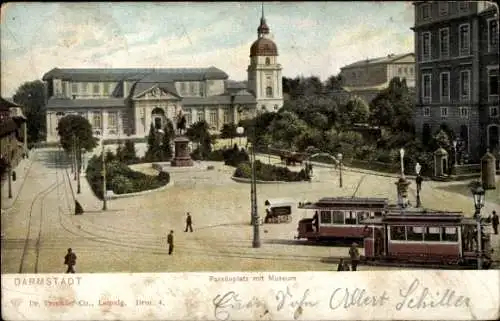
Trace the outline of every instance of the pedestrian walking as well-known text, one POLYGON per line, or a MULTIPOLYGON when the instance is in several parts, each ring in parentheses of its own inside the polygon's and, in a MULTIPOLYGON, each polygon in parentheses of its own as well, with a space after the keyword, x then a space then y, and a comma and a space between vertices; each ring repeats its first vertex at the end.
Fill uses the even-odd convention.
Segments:
POLYGON ((344 259, 340 259, 340 261, 337 268, 337 271, 350 271, 350 269, 347 263, 344 262, 344 259))
POLYGON ((190 232, 193 232, 192 223, 192 218, 189 212, 187 213, 186 222, 186 227, 184 232, 187 232, 189 228, 190 232))
POLYGON ((496 212, 497 211, 493 211, 492 214, 492 225, 494 232, 495 235, 498 235, 499 217, 496 212))
POLYGON ((357 243, 354 242, 349 250, 349 255, 351 259, 351 270, 353 271, 357 271, 357 266, 359 263, 360 257, 359 250, 357 247, 357 243))
POLYGON ((171 255, 173 253, 174 245, 174 241, 173 230, 171 230, 167 237, 168 250, 168 254, 171 255))
POLYGON ((68 248, 67 252, 66 256, 65 254, 64 264, 68 266, 66 273, 75 273, 74 267, 76 264, 76 255, 72 250, 71 248, 68 248))

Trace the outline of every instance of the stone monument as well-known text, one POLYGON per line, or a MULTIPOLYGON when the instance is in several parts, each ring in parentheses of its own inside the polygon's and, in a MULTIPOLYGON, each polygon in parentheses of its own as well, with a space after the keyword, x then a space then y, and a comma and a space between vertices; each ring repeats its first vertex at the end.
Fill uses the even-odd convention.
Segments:
POLYGON ((397 187, 397 195, 398 205, 402 208, 406 208, 408 205, 408 199, 407 201, 408 193, 408 187, 411 183, 405 178, 404 167, 404 153, 405 153, 404 149, 401 149, 400 152, 401 171, 401 175, 400 177, 395 183, 397 187))
POLYGON ((177 130, 176 137, 174 140, 174 157, 171 161, 171 166, 180 167, 188 167, 193 166, 193 162, 190 156, 189 139, 183 135, 185 131, 186 123, 186 119, 181 110, 177 117, 177 130))
POLYGON ((496 160, 493 154, 488 149, 485 155, 481 159, 481 177, 482 187, 485 189, 496 189, 495 179, 496 171, 496 160))

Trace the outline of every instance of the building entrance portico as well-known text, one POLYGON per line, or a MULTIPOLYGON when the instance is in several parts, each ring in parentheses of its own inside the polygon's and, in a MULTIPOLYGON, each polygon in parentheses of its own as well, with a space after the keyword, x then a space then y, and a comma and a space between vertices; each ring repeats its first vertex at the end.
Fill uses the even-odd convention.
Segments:
POLYGON ((153 109, 151 113, 151 117, 153 126, 156 130, 159 130, 164 128, 166 122, 166 118, 164 110, 160 108, 157 107, 153 109))

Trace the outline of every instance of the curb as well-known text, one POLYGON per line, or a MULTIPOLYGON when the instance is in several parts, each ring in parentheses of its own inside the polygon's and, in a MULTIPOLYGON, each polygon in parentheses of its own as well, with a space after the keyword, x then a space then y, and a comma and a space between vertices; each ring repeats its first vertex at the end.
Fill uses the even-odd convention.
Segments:
MULTIPOLYGON (((284 181, 266 181, 256 180, 256 183, 259 184, 284 184, 309 183, 309 181, 294 181, 290 182, 284 181)), ((232 176, 231 175, 231 179, 236 182, 241 183, 250 183, 251 181, 251 179, 243 178, 232 176)))
MULTIPOLYGON (((1 208, 0 209, 0 215, 3 214, 7 214, 13 207, 16 202, 19 195, 24 187, 24 186, 26 179, 27 174, 31 171, 31 168, 33 164, 33 158, 38 151, 39 150, 34 150, 31 154, 27 168, 24 176, 23 177, 23 181, 22 181, 17 194, 12 203, 9 207, 1 208)), ((0 197, 2 197, 1 194, 0 197)))

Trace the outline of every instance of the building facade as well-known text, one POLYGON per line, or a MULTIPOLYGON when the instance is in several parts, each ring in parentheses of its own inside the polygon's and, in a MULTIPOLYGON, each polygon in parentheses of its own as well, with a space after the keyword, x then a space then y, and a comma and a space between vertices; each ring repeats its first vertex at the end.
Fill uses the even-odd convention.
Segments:
POLYGON ((186 116, 187 126, 201 120, 206 120, 212 130, 219 130, 225 123, 237 123, 241 118, 249 117, 255 113, 256 105, 255 97, 244 89, 228 92, 226 88, 227 73, 214 67, 209 68, 117 69, 53 69, 43 76, 47 92, 47 141, 58 141, 57 125, 60 118, 70 114, 78 114, 88 119, 92 126, 95 135, 103 138, 124 139, 128 137, 142 138, 148 135, 152 123, 156 129, 164 128, 167 117, 176 125, 179 112, 186 116))
POLYGON ((444 124, 454 132, 455 136, 463 147, 464 152, 477 160, 488 149, 495 152, 499 149, 500 129, 498 99, 499 90, 498 77, 499 60, 498 41, 498 8, 490 2, 447 1, 437 2, 414 2, 415 24, 413 29, 415 34, 416 70, 416 102, 415 125, 425 144, 444 124))
POLYGON ((5 182, 7 172, 16 168, 21 159, 27 155, 27 135, 26 120, 19 105, 0 97, 0 169, 1 185, 5 182))
POLYGON ((415 55, 411 53, 397 55, 391 54, 383 57, 361 60, 341 68, 340 76, 341 76, 343 89, 348 92, 363 99, 368 104, 375 98, 378 93, 387 88, 391 79, 398 77, 406 79, 407 86, 412 90, 415 86, 415 55))
POLYGON ((278 61, 278 50, 276 45, 272 39, 269 28, 264 17, 264 12, 263 10, 260 24, 257 30, 258 38, 252 45, 250 49, 250 63, 247 69, 248 77, 248 90, 255 95, 257 104, 258 112, 274 112, 280 109, 283 105, 282 70, 282 68, 278 61))

